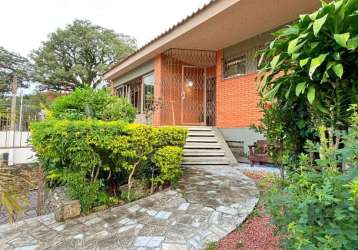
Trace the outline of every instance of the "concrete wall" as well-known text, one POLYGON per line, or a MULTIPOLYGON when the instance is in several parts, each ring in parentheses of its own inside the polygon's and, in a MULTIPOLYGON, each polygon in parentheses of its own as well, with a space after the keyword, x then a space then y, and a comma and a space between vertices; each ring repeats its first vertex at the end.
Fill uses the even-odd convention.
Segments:
POLYGON ((114 81, 114 87, 116 87, 129 81, 146 74, 154 70, 154 60, 151 60, 143 64, 137 68, 122 76, 114 81))
POLYGON ((222 133, 226 141, 242 141, 244 144, 244 152, 247 153, 248 151, 248 147, 249 145, 253 145, 257 140, 263 140, 265 139, 263 135, 255 132, 253 129, 247 128, 221 128, 220 130, 222 133))
POLYGON ((0 159, 2 159, 4 154, 8 153, 8 165, 20 164, 33 163, 37 161, 35 156, 35 152, 32 150, 31 146, 28 141, 30 135, 29 132, 10 132, 0 131, 0 159))

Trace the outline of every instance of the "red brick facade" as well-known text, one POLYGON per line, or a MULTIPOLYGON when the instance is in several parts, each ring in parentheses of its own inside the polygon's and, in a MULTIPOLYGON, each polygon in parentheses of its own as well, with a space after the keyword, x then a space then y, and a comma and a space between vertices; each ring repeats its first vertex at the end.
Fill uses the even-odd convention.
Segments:
POLYGON ((256 75, 255 73, 243 76, 239 76, 228 79, 223 79, 223 53, 222 50, 217 52, 217 75, 216 98, 216 126, 220 128, 239 128, 250 127, 250 125, 259 123, 261 115, 260 111, 257 105, 259 101, 259 97, 256 86, 256 75))
MULTIPOLYGON (((216 126, 220 128, 246 128, 253 124, 257 124, 260 120, 261 114, 257 105, 259 101, 259 96, 256 89, 256 74, 254 73, 243 76, 232 77, 228 79, 224 79, 222 74, 223 70, 223 51, 221 50, 217 52, 216 77, 216 126)), ((162 93, 162 82, 166 79, 165 75, 167 71, 163 62, 163 55, 155 57, 155 96, 157 100, 160 100, 164 93, 162 93)), ((172 115, 168 114, 174 112, 167 109, 164 104, 161 110, 156 111, 153 118, 153 125, 173 125, 172 119, 166 119, 172 115)), ((180 117, 180 107, 175 107, 175 117, 180 117)), ((177 89, 177 83, 173 82, 173 88, 177 89)), ((177 118, 174 125, 180 125, 177 118)), ((180 100, 180 92, 176 91, 174 92, 178 93, 178 97, 180 100)), ((164 91, 169 91, 169 89, 165 89, 164 91)))

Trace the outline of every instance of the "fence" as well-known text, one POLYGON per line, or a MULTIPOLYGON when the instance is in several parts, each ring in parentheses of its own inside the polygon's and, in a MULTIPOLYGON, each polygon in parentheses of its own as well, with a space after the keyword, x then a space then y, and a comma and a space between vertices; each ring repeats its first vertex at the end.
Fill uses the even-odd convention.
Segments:
POLYGON ((11 110, 9 107, 3 106, 0 107, 0 161, 6 164, 11 165, 26 163, 30 163, 36 161, 35 155, 29 142, 30 134, 29 130, 31 122, 38 120, 42 117, 38 112, 34 111, 29 107, 20 105, 16 107, 16 112, 11 115, 11 110))

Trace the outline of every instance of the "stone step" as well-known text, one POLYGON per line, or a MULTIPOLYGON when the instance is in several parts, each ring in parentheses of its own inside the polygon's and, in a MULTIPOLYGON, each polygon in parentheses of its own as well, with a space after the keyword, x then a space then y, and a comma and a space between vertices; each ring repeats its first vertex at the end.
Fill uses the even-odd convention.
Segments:
POLYGON ((213 131, 211 127, 199 126, 189 126, 185 128, 189 129, 187 130, 190 131, 213 131))
POLYGON ((219 140, 215 137, 188 137, 186 141, 189 142, 196 142, 201 143, 199 142, 212 143, 217 143, 218 141, 219 140))
POLYGON ((188 136, 191 137, 214 137, 215 135, 216 134, 212 131, 189 131, 188 136))
POLYGON ((221 149, 221 144, 217 143, 189 143, 191 142, 184 144, 184 149, 221 149))
POLYGON ((225 154, 224 150, 212 149, 185 149, 184 152, 184 156, 193 156, 197 157, 204 156, 224 156, 225 154))
POLYGON ((185 165, 228 165, 230 164, 229 160, 225 157, 184 157, 182 164, 185 165))

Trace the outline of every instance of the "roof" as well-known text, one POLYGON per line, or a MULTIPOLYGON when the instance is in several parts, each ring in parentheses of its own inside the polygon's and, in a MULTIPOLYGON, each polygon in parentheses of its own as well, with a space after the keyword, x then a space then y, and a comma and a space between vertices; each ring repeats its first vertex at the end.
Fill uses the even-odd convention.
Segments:
POLYGON ((113 69, 119 65, 123 62, 127 60, 144 49, 153 43, 171 32, 179 26, 180 26, 187 22, 195 16, 204 11, 212 5, 217 2, 222 0, 211 0, 210 2, 204 5, 200 8, 195 11, 191 14, 186 17, 177 23, 172 26, 168 29, 141 47, 119 62, 113 65, 102 74, 105 74, 113 69))
POLYGON ((273 30, 297 19, 300 14, 311 12, 319 7, 320 2, 316 0, 213 0, 182 20, 143 46, 120 62, 114 65, 103 74, 104 79, 113 81, 117 79, 147 62, 154 59, 159 55, 172 48, 217 51, 273 30))

